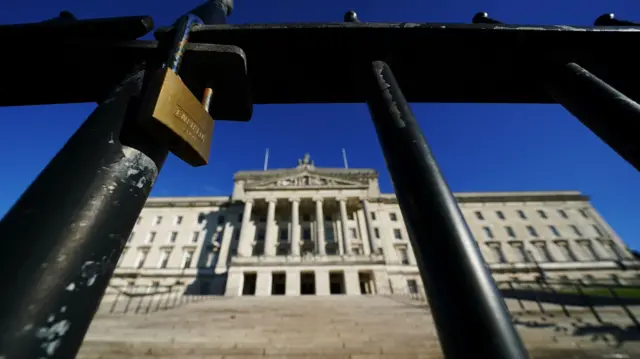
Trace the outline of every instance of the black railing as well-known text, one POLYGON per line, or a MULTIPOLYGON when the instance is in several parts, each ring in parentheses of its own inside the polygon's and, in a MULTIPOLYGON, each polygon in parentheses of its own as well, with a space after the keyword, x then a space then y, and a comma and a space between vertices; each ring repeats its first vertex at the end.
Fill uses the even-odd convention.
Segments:
POLYGON ((194 294, 186 294, 183 286, 127 286, 125 287, 109 286, 102 300, 98 313, 119 314, 147 314, 177 308, 187 304, 206 300, 216 298, 215 296, 194 294))
MULTIPOLYGON (((496 283, 504 299, 515 301, 515 307, 509 308, 512 316, 521 313, 538 313, 544 316, 555 317, 558 313, 567 318, 571 318, 584 315, 585 311, 591 313, 597 323, 604 324, 603 313, 616 312, 625 315, 636 330, 640 330, 640 321, 630 308, 632 306, 640 306, 640 283, 628 283, 622 284, 612 280, 600 280, 586 283, 582 280, 513 281, 497 281, 496 283)), ((427 297, 421 289, 413 292, 406 288, 393 288, 391 296, 408 300, 420 304, 427 304, 427 297)))
POLYGON ((136 41, 154 27, 150 17, 80 20, 67 13, 43 23, 0 26, 0 38, 12 54, 0 57, 0 67, 6 69, 0 85, 0 106, 82 102, 98 102, 98 107, 24 193, 0 222, 0 237, 8 251, 0 252, 4 295, 0 296, 0 352, 6 359, 74 358, 102 297, 135 222, 170 151, 194 166, 207 163, 213 119, 249 121, 253 104, 362 102, 368 104, 409 235, 445 356, 450 359, 470 358, 521 359, 529 358, 497 288, 407 102, 560 103, 636 169, 640 169, 640 113, 637 64, 634 58, 601 50, 605 48, 625 48, 636 41, 640 30, 636 23, 601 16, 594 27, 536 26, 507 25, 478 13, 471 24, 387 24, 359 22, 355 13, 348 13, 343 24, 209 26, 224 23, 233 6, 231 0, 209 0, 172 26, 155 31, 156 41, 136 41), (68 329, 62 336, 36 334, 62 326, 68 329), (33 91, 34 84, 56 84, 55 91, 33 91), (29 60, 47 58, 36 66, 29 60))

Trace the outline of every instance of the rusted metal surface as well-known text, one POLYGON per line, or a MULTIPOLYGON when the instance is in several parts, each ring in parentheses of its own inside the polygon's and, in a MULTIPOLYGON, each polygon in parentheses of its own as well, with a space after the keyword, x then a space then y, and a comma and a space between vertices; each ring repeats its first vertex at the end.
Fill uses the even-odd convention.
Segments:
MULTIPOLYGON (((0 275, 5 292, 0 299, 0 359, 66 359, 75 357, 112 275, 127 240, 169 152, 169 145, 159 140, 136 124, 139 96, 148 77, 145 72, 157 71, 162 64, 155 62, 145 64, 137 62, 138 66, 122 77, 109 93, 104 95, 100 104, 0 221, 0 236, 5 244, 14 247, 15 251, 0 252, 0 275)), ((209 7, 209 11, 221 11, 222 7, 209 7)), ((188 57, 188 50, 182 58, 183 65, 188 57)), ((226 12, 214 17, 225 19, 226 12)), ((198 45, 204 52, 209 45, 198 45)), ((238 51, 228 51, 237 57, 238 51)), ((25 83, 30 86, 41 81, 25 83)), ((168 48, 172 43, 162 44, 168 48)))

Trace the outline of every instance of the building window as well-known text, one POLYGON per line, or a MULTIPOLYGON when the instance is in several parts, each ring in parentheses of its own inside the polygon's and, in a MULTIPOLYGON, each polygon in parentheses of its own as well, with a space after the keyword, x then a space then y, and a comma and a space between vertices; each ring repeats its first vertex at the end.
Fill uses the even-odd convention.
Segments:
POLYGON ((506 226, 505 228, 507 235, 511 238, 516 238, 516 235, 512 227, 510 226, 506 226))
POLYGON ((337 246, 327 246, 326 250, 326 254, 329 255, 337 255, 338 253, 338 248, 335 247, 337 246))
POLYGON ((534 237, 538 237, 538 234, 534 227, 529 225, 529 226, 526 227, 528 232, 530 236, 534 237))
POLYGON ((589 260, 594 260, 594 261, 599 259, 597 254, 591 242, 589 241, 578 241, 579 245, 583 252, 587 254, 589 260))
POLYGON ((147 257, 148 252, 145 250, 141 250, 138 252, 138 256, 136 259, 135 268, 139 269, 143 267, 147 257))
POLYGON ((311 232, 309 228, 304 228, 302 232, 302 239, 305 240, 311 240, 311 232))
POLYGON ((199 238, 199 232, 195 231, 194 233, 193 231, 192 238, 191 242, 193 243, 197 243, 199 238))
POLYGON ((587 210, 581 209, 579 211, 580 213, 583 217, 588 219, 589 217, 586 211, 587 210))
POLYGON ((354 212, 348 212, 347 215, 348 220, 353 220, 355 219, 354 214, 354 212))
POLYGON ((517 262, 529 262, 529 258, 526 252, 522 243, 513 243, 512 245, 513 251, 515 254, 517 258, 517 262))
POLYGON ((597 234, 595 235, 602 237, 603 235, 603 233, 600 228, 596 225, 592 225, 593 228, 595 233, 597 234))
POLYGON ((328 225, 325 228, 325 238, 327 242, 334 242, 335 240, 335 239, 333 227, 334 226, 328 225))
POLYGON ((163 250, 162 249, 160 259, 158 264, 159 268, 165 268, 167 267, 170 256, 171 250, 167 249, 163 250))
POLYGON ((371 212, 370 215, 372 220, 374 221, 378 218, 376 218, 376 214, 375 212, 371 212))
POLYGON ((406 265, 409 264, 409 259, 407 249, 403 248, 401 248, 397 251, 399 252, 399 256, 401 259, 401 263, 406 265))
POLYGON ((172 231, 174 232, 171 232, 168 239, 168 243, 172 243, 171 244, 175 243, 177 238, 178 232, 172 231))
POLYGON ((265 230, 263 229, 259 229, 257 232, 257 241, 264 241, 265 237, 265 230))
POLYGON ((333 221, 332 220, 332 219, 331 215, 325 215, 324 217, 324 221, 329 222, 333 221))
POLYGON ((480 211, 476 211, 474 212, 477 219, 480 220, 484 220, 484 218, 481 212, 480 211))
POLYGON ((384 255, 384 251, 383 248, 379 247, 377 249, 377 253, 380 255, 384 255))
POLYGON ((548 218, 546 214, 543 210, 537 210, 537 212, 540 218, 545 219, 547 219, 548 218))
POLYGON ((162 221, 162 216, 156 216, 155 218, 154 225, 160 225, 162 221))
POLYGON ((135 232, 131 232, 129 237, 128 238, 127 242, 129 243, 133 239, 135 232))
POLYGON ((505 220, 505 217, 503 212, 501 211, 496 211, 496 214, 499 219, 504 220, 505 220))
POLYGON ((257 243, 253 246, 252 253, 253 256, 260 256, 264 254, 264 242, 261 242, 257 243))
POLYGON ((281 229, 280 232, 280 237, 279 235, 280 240, 288 240, 288 230, 286 229, 281 229))
POLYGON ((280 246, 280 245, 276 247, 276 256, 285 256, 289 254, 289 247, 287 246, 280 246))
POLYGON ((572 225, 570 226, 574 233, 576 235, 580 237, 582 236, 582 234, 578 227, 576 225, 572 225))
POLYGON ((520 218, 524 220, 528 219, 527 218, 525 214, 522 210, 518 210, 517 212, 520 218))
POLYGON ((149 233, 146 240, 146 244, 152 244, 154 241, 156 236, 156 232, 154 231, 153 231, 149 233))
POLYGON ((351 238, 356 239, 358 238, 357 230, 354 228, 350 228, 350 232, 351 238))
POLYGON ((553 261, 547 246, 546 243, 542 242, 538 242, 533 245, 536 249, 539 256, 540 260, 545 262, 549 262, 553 261))
POLYGON ((494 258, 496 260, 500 263, 506 263, 506 260, 504 254, 500 245, 496 243, 491 244, 489 247, 494 258))
POLYGON ((217 218, 217 224, 219 225, 223 225, 225 221, 225 216, 223 215, 219 215, 217 218))
POLYGON ((494 237, 493 233, 490 227, 485 227, 487 226, 483 227, 484 232, 487 239, 493 239, 494 237))
POLYGON ((566 211, 565 211, 561 209, 559 209, 558 212, 561 217, 565 219, 568 219, 568 215, 567 215, 566 211))
POLYGON ((407 284, 408 290, 410 294, 418 294, 418 288, 417 281, 412 279, 408 279, 410 280, 407 280, 407 284))
POLYGON ((561 234, 558 229, 554 226, 553 225, 549 225, 549 228, 553 235, 560 238, 561 234))
POLYGON ((207 255, 206 260, 204 264, 204 267, 213 267, 216 261, 217 253, 217 252, 216 248, 212 245, 207 245, 206 249, 206 253, 207 255))
POLYGON ((380 237, 380 233, 379 228, 374 228, 374 237, 377 239, 381 238, 380 237))
POLYGON ((393 212, 391 212, 390 214, 389 212, 390 220, 393 221, 397 221, 397 214, 393 212))
POLYGON ((175 225, 180 225, 182 223, 183 217, 184 216, 176 216, 175 219, 175 225))
POLYGON ((557 244, 559 249, 566 261, 577 261, 575 255, 567 242, 558 242, 557 244))
POLYGON ((394 229, 393 228, 394 238, 399 240, 402 239, 402 234, 400 229, 394 229))
POLYGON ((188 250, 190 251, 186 251, 184 255, 182 268, 189 268, 191 267, 194 251, 192 250, 188 250))
POLYGON ((354 247, 353 246, 352 251, 354 255, 359 255, 361 254, 360 247, 354 247))
POLYGON ((149 289, 149 293, 157 293, 160 285, 159 281, 153 281, 151 286, 147 289, 149 289))
POLYGON ((610 255, 614 260, 619 260, 624 259, 617 246, 611 241, 605 241, 607 242, 603 242, 603 245, 610 255))
POLYGON ((308 214, 303 214, 302 217, 302 221, 305 222, 309 222, 310 220, 310 215, 308 214))

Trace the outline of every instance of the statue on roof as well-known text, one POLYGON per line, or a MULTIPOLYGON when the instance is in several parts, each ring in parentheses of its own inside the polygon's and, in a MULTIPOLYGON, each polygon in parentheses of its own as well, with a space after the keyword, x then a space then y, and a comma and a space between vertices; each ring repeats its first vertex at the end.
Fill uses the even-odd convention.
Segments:
POLYGON ((313 166, 314 164, 314 162, 310 159, 310 155, 309 153, 305 153, 303 157, 303 158, 298 160, 298 166, 313 166))

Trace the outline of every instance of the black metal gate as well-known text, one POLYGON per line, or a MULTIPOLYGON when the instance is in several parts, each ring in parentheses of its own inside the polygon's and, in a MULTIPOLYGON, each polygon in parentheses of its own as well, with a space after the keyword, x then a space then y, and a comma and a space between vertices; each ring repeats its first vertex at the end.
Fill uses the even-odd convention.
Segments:
POLYGON ((149 16, 77 21, 68 11, 42 23, 0 26, 0 36, 5 48, 0 65, 5 70, 0 81, 0 106, 85 102, 100 104, 0 222, 0 238, 6 251, 0 252, 0 357, 8 359, 69 358, 75 357, 129 235, 169 152, 196 166, 207 162, 212 119, 249 121, 253 104, 367 102, 417 259, 446 358, 525 358, 529 357, 510 320, 510 316, 407 102, 560 103, 637 169, 640 169, 640 146, 634 138, 640 129, 640 107, 633 99, 640 98, 640 74, 635 59, 624 52, 640 32, 634 23, 616 20, 610 15, 598 18, 594 27, 505 25, 479 12, 470 24, 364 23, 349 11, 343 23, 276 25, 224 25, 233 5, 230 0, 211 0, 179 19, 173 26, 155 31, 156 41, 136 40, 154 28, 149 16))

